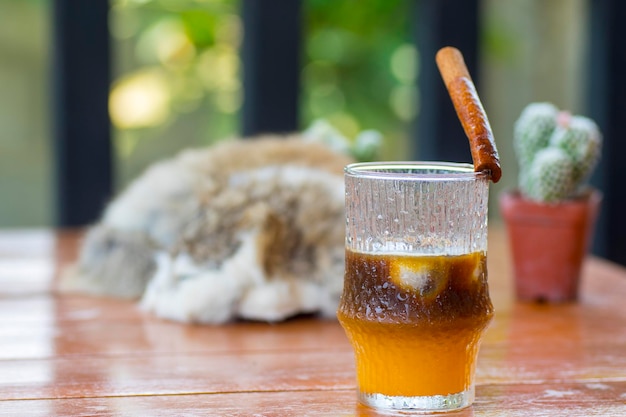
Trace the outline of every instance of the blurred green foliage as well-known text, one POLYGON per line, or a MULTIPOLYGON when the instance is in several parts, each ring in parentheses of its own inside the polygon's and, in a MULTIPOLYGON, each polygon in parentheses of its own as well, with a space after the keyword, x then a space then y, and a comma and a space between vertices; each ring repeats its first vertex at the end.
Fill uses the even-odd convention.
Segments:
MULTIPOLYGON (((302 120, 305 125, 318 118, 325 118, 349 137, 353 137, 361 129, 377 129, 384 135, 383 157, 396 158, 406 155, 410 124, 417 111, 417 93, 415 87, 416 72, 405 78, 393 71, 393 61, 403 49, 414 47, 411 36, 412 2, 408 0, 371 0, 365 3, 359 3, 353 0, 304 0, 303 17, 305 36, 304 47, 305 57, 302 77, 303 109, 302 120)), ((416 68, 417 57, 415 53, 408 57, 414 62, 406 62, 400 72, 416 68)))
POLYGON ((215 45, 215 36, 217 15, 207 10, 184 10, 181 14, 181 18, 187 35, 195 47, 201 50, 215 45))
POLYGON ((183 148, 203 146, 217 140, 233 136, 237 133, 241 103, 241 84, 239 78, 239 48, 242 36, 238 0, 114 0, 112 4, 111 23, 114 57, 115 78, 112 85, 110 111, 115 133, 114 139, 118 157, 117 168, 119 186, 123 185, 134 178, 150 163, 171 156, 183 148))
MULTIPOLYGON (((153 162, 170 157, 183 148, 203 146, 238 134, 242 96, 240 50, 243 32, 240 16, 240 0, 110 0, 110 28, 112 43, 113 77, 109 104, 116 154, 115 167, 119 190, 153 162)), ((417 54, 412 45, 410 0, 302 0, 302 79, 300 126, 305 129, 318 119, 325 119, 357 146, 358 133, 371 128, 380 131, 384 137, 382 158, 405 158, 411 121, 417 112, 417 96, 413 85, 417 70, 417 54)), ((0 225, 50 225, 54 198, 50 98, 52 0, 0 0, 0 15, 6 17, 0 31, 0 50, 5 58, 0 65, 0 79, 8 92, 0 102, 5 104, 0 127, 0 191, 7 197, 0 207, 0 225)))
MULTIPOLYGON (((175 155, 181 148, 205 145, 238 133, 241 92, 239 49, 243 33, 239 16, 240 0, 110 0, 110 26, 114 67, 110 109, 115 125, 114 141, 119 159, 115 161, 119 187, 124 185, 154 161, 175 155), (127 103, 117 109, 113 102, 127 103)), ((384 135, 383 159, 399 159, 413 156, 409 150, 410 127, 421 106, 414 82, 419 72, 419 55, 413 46, 413 0, 302 0, 302 85, 301 128, 307 128, 315 119, 326 119, 355 144, 358 130, 375 129, 384 135)), ((53 0, 0 0, 0 56, 0 80, 4 93, 0 98, 0 192, 5 197, 0 205, 0 226, 49 225, 52 220, 54 167, 50 102, 51 32, 53 0)), ((495 132, 505 138, 522 107, 530 101, 552 101, 570 109, 583 108, 587 8, 585 0, 545 1, 483 0, 481 13, 482 93, 495 132)), ((512 150, 505 140, 499 145, 503 166, 515 167, 512 150)), ((506 178, 496 186, 507 187, 506 178)))
MULTIPOLYGON (((237 0, 115 0, 112 4, 112 33, 114 40, 116 78, 112 89, 111 112, 116 132, 121 184, 127 182, 152 161, 169 155, 182 147, 202 145, 237 134, 241 95, 239 48, 243 36, 237 0), (142 106, 147 110, 141 113, 132 110, 142 106)), ((415 85, 417 53, 412 45, 410 20, 412 13, 410 0, 372 0, 360 5, 353 0, 304 0, 302 11, 303 27, 301 128, 319 119, 326 119, 348 137, 354 138, 361 129, 377 129, 384 135, 383 156, 394 157, 406 155, 410 124, 417 111, 417 96, 415 85)))

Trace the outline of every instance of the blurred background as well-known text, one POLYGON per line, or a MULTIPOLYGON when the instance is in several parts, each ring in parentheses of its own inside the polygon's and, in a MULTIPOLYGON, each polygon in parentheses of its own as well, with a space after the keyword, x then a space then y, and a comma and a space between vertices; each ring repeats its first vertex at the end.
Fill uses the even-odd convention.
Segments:
MULTIPOLYGON (((113 194, 120 191, 152 162, 175 154, 183 148, 203 146, 242 135, 242 107, 244 101, 242 47, 246 30, 241 11, 243 0, 109 0, 108 25, 110 52, 110 78, 108 100, 112 142, 113 194)), ((431 75, 419 82, 434 62, 434 55, 420 26, 437 24, 423 3, 436 2, 411 0, 302 0, 299 7, 300 24, 298 76, 299 83, 297 128, 304 129, 317 119, 326 119, 350 139, 363 129, 376 129, 385 136, 381 159, 424 159, 431 156, 424 143, 432 143, 433 130, 419 125, 433 104, 427 83, 441 83, 431 75)), ((512 126, 524 106, 533 101, 547 101, 576 113, 589 113, 589 62, 593 58, 590 9, 596 0, 482 0, 477 3, 475 50, 469 66, 490 119, 503 162, 504 179, 492 189, 494 198, 502 189, 515 187, 517 168, 511 149, 512 126)), ((57 225, 55 182, 54 103, 53 67, 54 0, 0 0, 0 223, 0 227, 39 227, 57 225)), ((462 159, 469 161, 469 149, 461 149, 462 159)), ((498 209, 490 210, 497 222, 498 209)), ((457 124, 453 117, 447 122, 457 124)))

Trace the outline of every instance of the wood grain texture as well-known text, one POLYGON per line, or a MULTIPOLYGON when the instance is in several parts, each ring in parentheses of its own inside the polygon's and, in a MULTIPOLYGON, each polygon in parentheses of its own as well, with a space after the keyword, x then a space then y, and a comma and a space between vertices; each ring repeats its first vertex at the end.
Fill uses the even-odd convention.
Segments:
MULTIPOLYGON (((75 256, 79 232, 0 232, 0 416, 201 416, 375 416, 379 414, 356 404, 354 368, 351 347, 336 321, 301 316, 280 324, 237 322, 222 326, 186 325, 157 319, 139 310, 133 302, 83 296, 54 294, 54 280, 61 268, 75 256)), ((626 416, 626 270, 598 258, 590 258, 585 265, 580 303, 549 305, 515 303, 513 296, 510 261, 504 232, 497 226, 489 231, 489 280, 496 316, 485 336, 480 353, 477 374, 477 400, 470 409, 452 415, 457 417, 478 416, 626 416)))
MULTIPOLYGON (((133 417, 140 416, 163 417, 182 416, 231 417, 269 416, 350 417, 381 417, 393 415, 388 413, 382 414, 356 404, 354 390, 337 389, 332 391, 294 391, 215 394, 115 397, 25 400, 19 401, 0 401, 0 417, 23 417, 26 409, 29 417, 68 416, 94 417, 107 416, 133 417)), ((477 400, 471 408, 455 413, 443 413, 436 416, 465 417, 544 417, 561 416, 576 417, 609 416, 616 417, 626 415, 626 382, 586 383, 581 384, 563 383, 558 387, 544 384, 514 384, 477 386, 477 400)))

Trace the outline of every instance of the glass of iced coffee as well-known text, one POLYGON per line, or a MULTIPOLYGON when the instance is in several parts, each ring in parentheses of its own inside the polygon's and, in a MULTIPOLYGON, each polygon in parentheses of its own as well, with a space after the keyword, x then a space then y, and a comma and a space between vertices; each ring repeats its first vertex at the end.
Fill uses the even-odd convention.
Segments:
POLYGON ((346 265, 344 287, 337 315, 354 349, 358 384, 358 398, 361 403, 379 409, 433 412, 459 409, 470 405, 474 398, 474 376, 480 340, 493 315, 487 280, 487 238, 488 174, 473 171, 472 165, 445 163, 406 162, 352 164, 345 168, 346 192, 346 265))

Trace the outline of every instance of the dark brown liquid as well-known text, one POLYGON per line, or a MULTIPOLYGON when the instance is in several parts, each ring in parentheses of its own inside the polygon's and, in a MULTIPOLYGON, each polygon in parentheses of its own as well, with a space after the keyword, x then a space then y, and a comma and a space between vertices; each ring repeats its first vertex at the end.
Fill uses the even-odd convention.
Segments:
POLYGON ((385 322, 451 322, 458 318, 485 317, 494 314, 488 291, 486 257, 484 253, 477 252, 469 254, 450 256, 411 256, 391 254, 380 255, 357 253, 347 250, 346 255, 346 267, 343 293, 340 308, 344 315, 363 320, 385 322))

